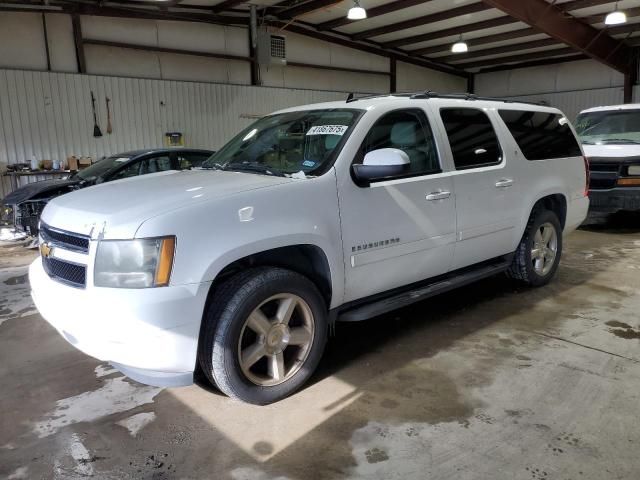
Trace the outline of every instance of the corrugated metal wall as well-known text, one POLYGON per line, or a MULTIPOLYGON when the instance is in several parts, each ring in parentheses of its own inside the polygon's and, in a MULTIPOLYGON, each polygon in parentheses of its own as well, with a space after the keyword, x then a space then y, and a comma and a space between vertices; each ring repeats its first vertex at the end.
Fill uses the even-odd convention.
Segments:
POLYGON ((73 154, 96 158, 133 149, 163 146, 163 133, 171 131, 183 132, 186 146, 217 149, 257 117, 284 107, 346 98, 342 93, 305 90, 127 78, 14 70, 0 70, 0 163, 12 163, 28 161, 34 154, 37 159, 64 159, 73 154), (91 111, 91 90, 96 94, 98 121, 104 135, 99 138, 93 138, 93 119, 91 111), (106 97, 111 98, 112 135, 106 133, 106 97))
POLYGON ((509 98, 532 102, 538 102, 542 101, 551 106, 558 108, 563 111, 570 120, 574 121, 578 113, 582 110, 597 106, 615 105, 623 103, 623 87, 614 87, 612 88, 591 89, 587 90, 558 92, 508 97, 509 98))

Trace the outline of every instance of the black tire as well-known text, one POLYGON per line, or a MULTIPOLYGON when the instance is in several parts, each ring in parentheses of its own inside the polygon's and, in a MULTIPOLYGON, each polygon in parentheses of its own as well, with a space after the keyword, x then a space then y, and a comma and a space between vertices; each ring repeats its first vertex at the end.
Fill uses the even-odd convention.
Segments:
POLYGON ((554 212, 543 209, 537 209, 532 212, 523 236, 521 241, 517 248, 513 259, 512 264, 507 272, 508 276, 525 284, 530 286, 537 287, 545 285, 549 283, 556 273, 561 258, 562 250, 562 228, 557 216, 554 212), (531 254, 534 244, 535 233, 546 223, 551 224, 555 229, 557 240, 557 246, 555 258, 552 267, 543 275, 539 274, 534 268, 532 255, 531 254))
POLYGON ((322 356, 327 338, 328 327, 327 320, 328 314, 324 299, 314 284, 304 276, 286 269, 270 267, 261 267, 251 269, 235 275, 217 287, 203 320, 198 358, 202 370, 210 382, 228 396, 251 404, 264 405, 283 399, 298 390, 309 378, 315 370, 322 356), (266 300, 278 294, 292 294, 304 300, 310 309, 315 327, 313 337, 304 360, 291 377, 276 385, 265 386, 254 383, 245 374, 240 364, 239 354, 241 337, 250 314, 266 300))

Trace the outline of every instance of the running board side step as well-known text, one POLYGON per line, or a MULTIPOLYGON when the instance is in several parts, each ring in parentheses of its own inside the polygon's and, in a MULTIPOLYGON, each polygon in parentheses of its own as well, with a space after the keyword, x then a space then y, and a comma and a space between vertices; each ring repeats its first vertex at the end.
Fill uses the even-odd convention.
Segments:
POLYGON ((338 313, 336 321, 347 322, 354 322, 366 320, 410 305, 434 296, 500 273, 508 269, 511 264, 512 257, 511 255, 488 264, 485 263, 478 267, 467 269, 460 273, 455 273, 435 282, 426 284, 380 299, 346 309, 338 313))

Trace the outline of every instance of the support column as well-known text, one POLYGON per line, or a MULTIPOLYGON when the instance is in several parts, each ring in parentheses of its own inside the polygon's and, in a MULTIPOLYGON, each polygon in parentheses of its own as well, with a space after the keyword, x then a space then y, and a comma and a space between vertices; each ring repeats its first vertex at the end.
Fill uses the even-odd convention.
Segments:
POLYGON ((72 13, 72 23, 78 68, 79 73, 83 74, 86 73, 86 64, 84 48, 82 30, 81 26, 80 17, 78 13, 72 13))
POLYGON ((260 85, 260 69, 257 57, 257 16, 256 5, 250 5, 249 37, 249 45, 250 67, 251 85, 260 85))
POLYGON ((391 58, 389 59, 390 65, 390 78, 389 76, 390 84, 390 88, 389 86, 390 93, 395 93, 397 90, 397 62, 395 58, 391 58))

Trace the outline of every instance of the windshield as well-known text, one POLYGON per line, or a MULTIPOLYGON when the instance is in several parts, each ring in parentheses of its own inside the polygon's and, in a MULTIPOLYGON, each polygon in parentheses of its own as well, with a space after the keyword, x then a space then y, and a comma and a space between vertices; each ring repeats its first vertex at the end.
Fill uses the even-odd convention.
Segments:
POLYGON ((640 110, 618 110, 616 111, 605 111, 585 113, 578 115, 576 123, 576 130, 581 139, 582 143, 589 144, 640 144, 640 110))
POLYGON ((257 173, 286 175, 295 173, 314 174, 323 173, 333 162, 362 111, 353 109, 327 109, 299 111, 267 116, 257 121, 239 134, 203 164, 204 168, 221 168, 228 170, 247 171, 257 173))
POLYGON ((77 172, 72 178, 79 178, 86 181, 93 181, 107 172, 118 167, 129 160, 131 157, 115 156, 100 160, 86 168, 77 172))

